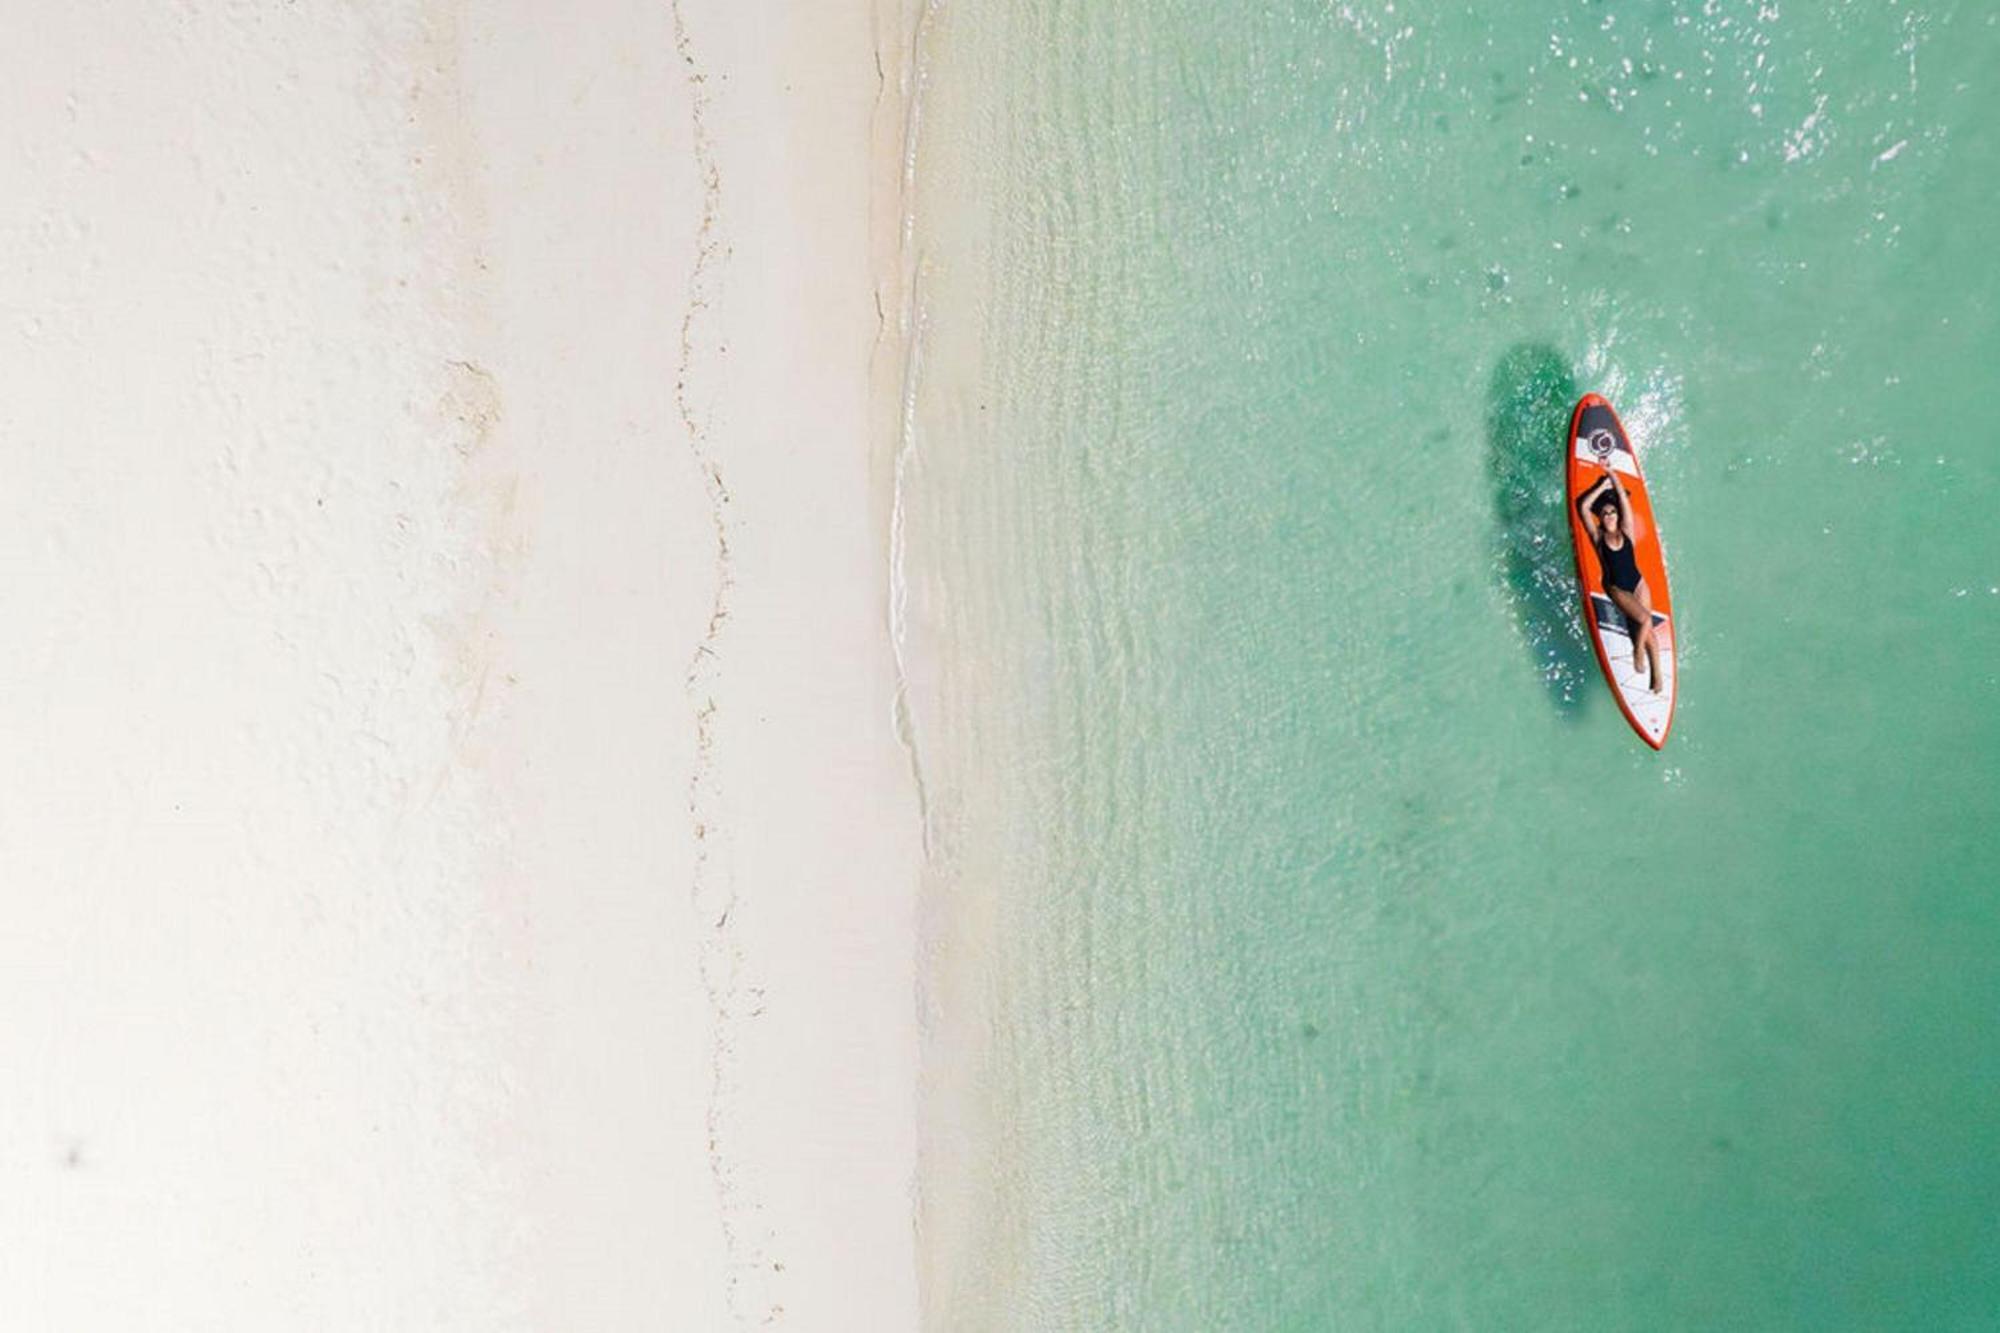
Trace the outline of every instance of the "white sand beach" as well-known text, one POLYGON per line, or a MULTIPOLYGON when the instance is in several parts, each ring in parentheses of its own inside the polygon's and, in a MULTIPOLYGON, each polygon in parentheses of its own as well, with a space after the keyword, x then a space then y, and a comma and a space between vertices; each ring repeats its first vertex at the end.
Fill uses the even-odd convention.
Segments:
POLYGON ((131 6, 32 0, 1 54, 0 601, 0 905, 0 1306, 10 1327, 65 1329, 890 1329, 915 1325, 917 798, 892 717, 897 672, 887 631, 890 470, 902 360, 897 239, 910 12, 895 3, 771 7, 714 3, 450 4, 131 6))

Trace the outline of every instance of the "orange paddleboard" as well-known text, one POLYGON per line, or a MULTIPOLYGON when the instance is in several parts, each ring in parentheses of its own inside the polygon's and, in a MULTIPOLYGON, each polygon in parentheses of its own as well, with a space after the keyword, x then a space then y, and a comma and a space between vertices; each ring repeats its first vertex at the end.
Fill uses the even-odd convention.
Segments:
MULTIPOLYGON (((1586 394, 1576 406, 1571 421, 1567 469, 1569 510, 1584 616, 1595 654, 1625 717, 1640 737, 1656 750, 1664 745, 1672 723, 1678 679, 1675 625, 1664 554, 1637 451, 1610 404, 1597 394, 1586 394), (1630 530, 1621 542, 1611 541, 1611 522, 1599 521, 1596 540, 1578 504, 1614 472, 1623 492, 1630 530), (1638 619, 1629 612, 1651 602, 1651 651, 1639 651, 1638 619), (1637 586, 1619 587, 1631 582, 1636 564, 1637 586)), ((1589 508, 1595 511, 1612 492, 1609 487, 1592 498, 1589 508)), ((1616 521, 1621 530, 1628 524, 1622 515, 1616 521)))

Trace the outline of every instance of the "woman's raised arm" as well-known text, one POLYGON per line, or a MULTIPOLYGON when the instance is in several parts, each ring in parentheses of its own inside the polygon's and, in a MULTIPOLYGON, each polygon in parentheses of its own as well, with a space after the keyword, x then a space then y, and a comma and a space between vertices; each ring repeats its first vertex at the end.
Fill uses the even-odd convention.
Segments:
POLYGON ((1578 514, 1585 526, 1588 535, 1593 543, 1599 541, 1599 528, 1592 507, 1596 499, 1612 482, 1612 475, 1608 470, 1606 476, 1599 479, 1597 483, 1579 495, 1575 503, 1578 514))
POLYGON ((1614 469, 1610 469, 1607 475, 1620 510, 1621 526, 1626 541, 1636 541, 1639 535, 1634 526, 1634 517, 1628 496, 1614 469))

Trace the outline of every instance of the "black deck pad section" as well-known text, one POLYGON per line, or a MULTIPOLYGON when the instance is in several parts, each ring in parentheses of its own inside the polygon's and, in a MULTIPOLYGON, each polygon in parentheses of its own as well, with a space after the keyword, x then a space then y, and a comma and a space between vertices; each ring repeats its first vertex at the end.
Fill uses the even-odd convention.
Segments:
POLYGON ((1594 404, 1584 410, 1577 424, 1576 438, 1586 444, 1595 430, 1604 429, 1611 433, 1620 449, 1630 450, 1629 442, 1618 421, 1615 413, 1607 406, 1594 404))
MULTIPOLYGON (((1616 633, 1630 633, 1631 620, 1604 594, 1593 592, 1590 596, 1594 617, 1600 627, 1616 633)), ((1667 622, 1667 617, 1656 610, 1652 614, 1652 622, 1656 627, 1667 622)))

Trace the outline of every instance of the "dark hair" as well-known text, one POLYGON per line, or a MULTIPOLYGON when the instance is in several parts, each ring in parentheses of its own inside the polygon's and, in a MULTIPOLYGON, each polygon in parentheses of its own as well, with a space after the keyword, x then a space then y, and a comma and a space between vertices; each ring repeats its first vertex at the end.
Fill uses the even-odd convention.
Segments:
POLYGON ((1608 510, 1619 511, 1621 507, 1615 494, 1608 491, 1592 505, 1592 512, 1601 516, 1608 510))

